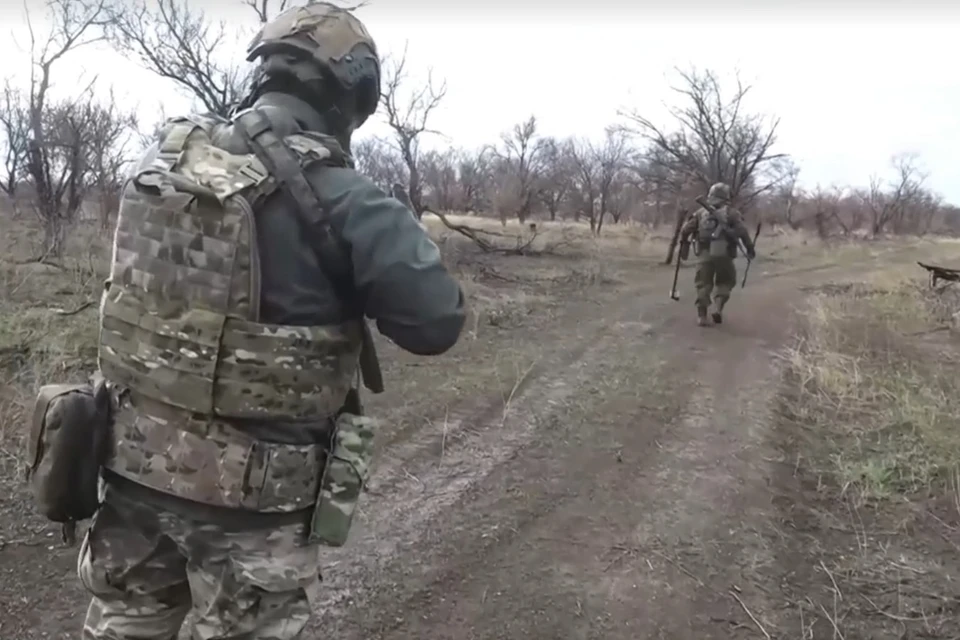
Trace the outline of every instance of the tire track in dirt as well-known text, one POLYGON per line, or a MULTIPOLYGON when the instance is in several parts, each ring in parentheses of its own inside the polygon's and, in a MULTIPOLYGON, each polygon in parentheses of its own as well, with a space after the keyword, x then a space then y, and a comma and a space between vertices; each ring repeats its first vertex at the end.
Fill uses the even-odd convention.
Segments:
MULTIPOLYGON (((603 317, 571 327, 563 346, 544 356, 519 383, 505 407, 502 399, 461 407, 441 424, 434 423, 418 432, 413 438, 389 451, 376 467, 376 482, 362 505, 365 516, 356 526, 350 544, 343 552, 326 552, 318 629, 330 632, 345 609, 362 611, 373 593, 382 593, 386 585, 413 587, 403 564, 419 554, 435 533, 431 531, 442 516, 502 464, 528 445, 542 427, 552 423, 586 380, 597 363, 617 356, 623 330, 650 330, 636 319, 637 309, 633 304, 602 310, 603 317)), ((418 569, 424 574, 429 570, 425 564, 418 569)))
MULTIPOLYGON (((772 508, 767 489, 772 455, 767 433, 779 372, 774 351, 786 336, 775 316, 745 316, 759 306, 766 312, 782 309, 783 301, 755 295, 750 306, 732 315, 725 326, 695 333, 684 326, 670 340, 693 347, 687 357, 694 366, 687 375, 687 405, 645 475, 650 481, 634 504, 640 518, 630 538, 623 543, 651 562, 646 567, 637 562, 609 581, 610 598, 622 597, 643 582, 642 596, 649 604, 644 637, 682 638, 758 637, 759 627, 746 611, 759 617, 772 606, 759 573, 776 562, 773 550, 767 547, 761 532, 772 508), (749 338, 726 332, 732 322, 749 338), (713 332, 722 334, 723 341, 713 338, 713 332)), ((675 358, 685 358, 679 349, 675 358)))
POLYGON ((490 408, 459 413, 456 425, 471 432, 442 463, 420 459, 438 433, 422 432, 404 454, 388 463, 384 494, 368 504, 369 521, 339 561, 326 563, 328 578, 317 628, 342 638, 651 638, 756 636, 765 612, 774 604, 764 583, 776 558, 762 534, 772 507, 766 486, 774 453, 766 433, 778 375, 773 351, 786 339, 793 283, 790 278, 740 294, 727 325, 704 331, 693 326, 692 301, 677 305, 647 297, 624 303, 615 310, 617 331, 581 330, 579 340, 599 337, 591 346, 580 345, 548 358, 515 399, 506 421, 495 418, 490 408), (622 383, 599 406, 590 399, 593 381, 616 378, 622 383), (643 388, 651 378, 668 388, 643 388), (712 331, 727 333, 725 341, 714 341, 712 331), (553 372, 558 377, 543 381, 543 372, 553 372))

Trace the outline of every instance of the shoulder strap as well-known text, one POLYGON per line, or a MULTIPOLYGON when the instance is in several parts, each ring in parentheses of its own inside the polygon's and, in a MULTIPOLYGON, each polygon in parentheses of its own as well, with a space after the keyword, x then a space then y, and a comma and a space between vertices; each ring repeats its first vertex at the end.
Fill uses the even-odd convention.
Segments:
POLYGON ((360 357, 360 364, 364 385, 374 393, 381 393, 383 389, 382 375, 371 335, 361 309, 357 308, 355 297, 347 284, 349 276, 347 269, 349 262, 342 246, 334 236, 329 220, 313 187, 307 179, 296 155, 272 129, 269 121, 258 109, 249 109, 236 115, 233 120, 237 130, 260 160, 296 203, 300 227, 305 236, 314 240, 319 261, 341 300, 358 317, 363 329, 363 345, 360 357), (306 211, 318 211, 323 213, 320 225, 312 224, 306 217, 306 211))

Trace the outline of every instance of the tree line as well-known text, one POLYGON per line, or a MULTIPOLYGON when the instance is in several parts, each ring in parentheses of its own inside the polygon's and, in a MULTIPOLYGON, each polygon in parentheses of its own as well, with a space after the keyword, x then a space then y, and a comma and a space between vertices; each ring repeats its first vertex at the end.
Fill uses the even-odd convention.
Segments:
MULTIPOLYGON (((462 212, 524 222, 542 219, 584 221, 596 235, 608 224, 680 225, 696 197, 718 180, 730 184, 736 204, 747 213, 773 223, 829 237, 894 233, 953 233, 960 229, 958 212, 928 188, 919 157, 904 154, 891 159, 891 179, 872 178, 868 188, 820 187, 803 190, 798 183, 800 169, 778 143, 779 118, 750 110, 750 87, 737 79, 725 86, 716 71, 677 68, 673 103, 664 122, 657 122, 634 109, 624 108, 600 140, 542 135, 535 114, 521 119, 496 141, 478 148, 426 148, 425 141, 435 133, 430 120, 447 95, 447 84, 430 76, 422 83, 411 80, 405 51, 384 57, 380 116, 388 126, 388 136, 356 138, 351 149, 359 169, 383 188, 406 198, 418 217, 429 210, 485 248, 492 249, 470 227, 448 221, 446 213, 462 212)), ((142 126, 133 113, 120 107, 109 89, 95 79, 68 97, 52 99, 50 90, 60 60, 100 42, 192 97, 197 109, 228 116, 245 92, 252 68, 245 61, 229 59, 222 53, 235 42, 237 25, 215 21, 185 0, 47 0, 48 32, 42 37, 30 27, 30 70, 6 77, 0 97, 0 188, 15 215, 35 214, 45 225, 45 256, 60 253, 65 231, 82 210, 93 210, 106 228, 117 211, 119 191, 127 168, 155 132, 156 122, 142 126)), ((250 8, 248 33, 294 3, 290 0, 234 0, 250 8)))

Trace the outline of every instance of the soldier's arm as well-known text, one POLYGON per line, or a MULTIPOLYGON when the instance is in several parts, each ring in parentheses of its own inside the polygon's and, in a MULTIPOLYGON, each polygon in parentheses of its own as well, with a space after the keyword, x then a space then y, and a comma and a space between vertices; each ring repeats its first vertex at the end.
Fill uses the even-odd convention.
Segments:
POLYGON ((698 225, 698 217, 695 213, 689 215, 681 228, 680 237, 680 242, 683 243, 689 242, 690 236, 696 233, 698 225))
POLYGON ((450 349, 457 341, 465 323, 466 313, 464 295, 459 285, 442 264, 439 249, 409 209, 353 169, 323 167, 309 172, 335 229, 348 246, 353 268, 354 286, 362 301, 365 315, 375 321, 379 331, 403 349, 419 355, 438 355, 450 349))
POLYGON ((738 238, 743 244, 748 256, 752 259, 755 255, 755 249, 753 241, 747 228, 743 221, 742 214, 735 212, 731 221, 735 230, 735 232, 738 238))

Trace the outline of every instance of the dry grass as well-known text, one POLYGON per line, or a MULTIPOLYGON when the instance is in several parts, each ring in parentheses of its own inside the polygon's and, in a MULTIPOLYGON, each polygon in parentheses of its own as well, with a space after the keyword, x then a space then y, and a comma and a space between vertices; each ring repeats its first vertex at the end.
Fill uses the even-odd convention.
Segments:
POLYGON ((944 491, 960 460, 960 396, 954 391, 960 363, 953 352, 949 335, 929 332, 943 321, 935 305, 936 297, 918 282, 885 278, 811 296, 806 311, 803 335, 787 355, 795 386, 792 408, 797 419, 816 428, 816 435, 831 461, 822 471, 832 474, 843 489, 853 488, 865 500, 944 491))
POLYGON ((9 470, 22 443, 27 415, 38 386, 47 382, 77 380, 89 374, 96 360, 97 302, 107 270, 107 235, 93 225, 78 225, 70 235, 64 258, 42 263, 30 261, 40 254, 41 234, 34 224, 4 222, 0 268, 0 294, 4 300, 0 317, 0 445, 8 454, 0 458, 0 470, 9 470))
MULTIPOLYGON (((41 254, 42 232, 33 218, 4 219, 0 246, 0 294, 5 302, 0 312, 0 450, 16 451, 22 442, 24 419, 39 384, 80 379, 92 372, 96 358, 97 304, 108 266, 111 234, 90 221, 76 224, 70 233, 63 258, 39 264, 34 260, 41 254)), ((635 224, 607 224, 600 236, 593 235, 586 223, 537 221, 536 237, 529 247, 538 255, 521 257, 484 254, 468 239, 446 228, 436 216, 426 215, 423 223, 440 246, 446 263, 462 283, 469 300, 470 314, 466 335, 480 348, 494 348, 481 339, 494 332, 533 330, 538 323, 549 322, 554 310, 575 296, 572 292, 586 293, 641 277, 644 270, 659 267, 670 235, 670 228, 651 229, 635 224)), ((504 226, 494 218, 449 214, 450 220, 496 234, 497 243, 504 246, 526 243, 533 231, 513 219, 504 226)), ((798 255, 820 245, 802 234, 773 232, 766 247, 798 255)), ((1 472, 11 457, 0 455, 1 472)))
MULTIPOLYGON (((93 223, 78 223, 70 232, 64 257, 39 263, 35 259, 41 254, 42 232, 34 219, 16 219, 3 219, 4 233, 0 235, 0 293, 4 301, 0 314, 0 470, 8 473, 22 444, 28 413, 40 384, 82 379, 94 370, 96 359, 97 307, 103 280, 107 276, 111 234, 93 223)), ((563 291, 596 287, 617 282, 620 259, 633 260, 647 232, 637 227, 611 226, 601 239, 594 238, 585 224, 540 223, 539 236, 531 247, 546 254, 539 257, 486 256, 466 239, 447 230, 435 217, 427 216, 424 223, 442 248, 445 261, 461 281, 468 297, 471 315, 467 338, 489 337, 490 333, 521 329, 548 316, 563 291)), ((520 235, 529 229, 511 221, 505 229, 495 220, 453 215, 454 219, 510 236, 520 235)))
POLYGON ((921 282, 902 275, 916 271, 907 266, 898 273, 880 271, 858 284, 831 285, 810 297, 802 313, 801 335, 785 355, 787 370, 783 407, 795 466, 793 474, 799 481, 792 514, 803 513, 797 565, 808 563, 811 581, 797 586, 797 606, 806 619, 803 637, 903 637, 958 637, 955 580, 960 568, 956 558, 960 503, 957 498, 960 451, 960 396, 955 392, 960 365, 956 336, 950 329, 952 312, 957 309, 921 282))

